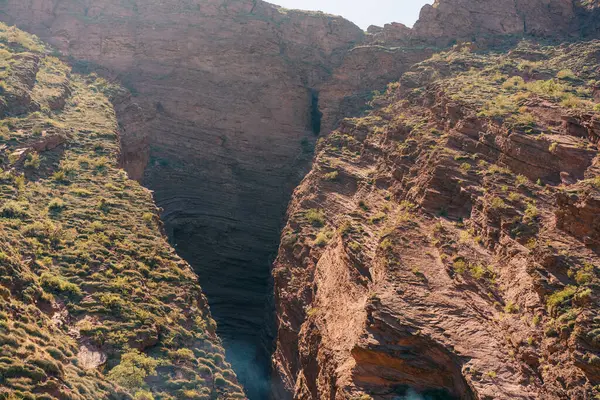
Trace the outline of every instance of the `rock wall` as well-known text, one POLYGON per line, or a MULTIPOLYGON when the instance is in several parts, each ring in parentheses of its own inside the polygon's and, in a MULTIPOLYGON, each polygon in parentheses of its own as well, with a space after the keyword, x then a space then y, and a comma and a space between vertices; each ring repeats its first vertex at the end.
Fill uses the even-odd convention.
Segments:
POLYGON ((165 2, 107 1, 5 1, 0 6, 2 20, 36 33, 70 58, 78 69, 96 71, 120 81, 130 89, 134 97, 116 103, 122 134, 122 163, 130 175, 152 189, 173 245, 198 271, 231 361, 240 373, 240 379, 255 398, 265 398, 251 387, 267 383, 271 341, 269 329, 271 293, 269 263, 276 252, 280 228, 290 193, 308 169, 319 124, 317 103, 333 120, 339 118, 338 89, 322 86, 333 77, 355 82, 339 95, 352 97, 359 88, 358 101, 352 101, 354 108, 361 107, 373 89, 384 87, 388 80, 399 75, 398 67, 406 64, 400 51, 362 56, 356 61, 345 61, 348 50, 366 39, 362 30, 340 17, 284 10, 259 1, 171 1, 165 2), (384 79, 371 72, 360 82, 356 71, 365 71, 380 59, 387 64, 384 79), (332 71, 343 63, 350 70, 335 75, 332 71))
POLYGON ((466 1, 462 0, 436 0, 434 4, 424 6, 421 12, 420 17, 414 27, 414 35, 430 40, 451 39, 469 39, 486 35, 519 35, 528 34, 550 36, 555 36, 569 34, 577 30, 572 24, 575 18, 574 5, 573 0, 501 0, 492 2, 485 0, 466 1))
POLYGON ((0 398, 119 400, 162 398, 184 398, 247 399, 228 362, 206 299, 190 266, 177 255, 165 236, 151 192, 126 176, 118 164, 120 149, 118 125, 111 97, 122 111, 130 108, 126 90, 95 75, 80 75, 52 55, 47 46, 32 35, 0 23, 0 266, 0 398))
POLYGON ((275 367, 274 391, 277 398, 310 399, 393 399, 407 395, 410 389, 439 398, 482 399, 587 399, 598 394, 598 287, 600 258, 598 252, 598 126, 600 108, 589 84, 597 78, 596 62, 600 41, 548 47, 525 41, 504 54, 475 54, 463 45, 415 66, 373 102, 374 110, 366 117, 347 119, 318 146, 312 170, 294 193, 273 273, 279 322, 275 367), (565 93, 558 95, 538 90, 539 85, 561 85, 565 93), (528 70, 533 56, 543 59, 543 70, 528 70), (504 100, 515 107, 502 109, 504 100))
POLYGON ((346 116, 361 113, 375 90, 385 89, 387 82, 397 80, 411 65, 423 60, 453 40, 489 35, 539 34, 549 35, 578 33, 577 22, 587 18, 586 32, 594 33, 597 26, 589 16, 596 6, 588 2, 585 10, 561 0, 528 2, 443 0, 424 8, 420 20, 413 30, 398 24, 370 28, 368 34, 338 16, 284 10, 258 0, 79 1, 73 0, 6 0, 0 4, 0 20, 28 29, 53 45, 79 69, 97 71, 126 85, 134 96, 115 105, 122 131, 122 167, 153 191, 173 245, 198 271, 231 361, 252 398, 264 398, 271 342, 271 294, 269 261, 276 253, 284 213, 291 191, 308 170, 317 131, 328 133, 346 116))

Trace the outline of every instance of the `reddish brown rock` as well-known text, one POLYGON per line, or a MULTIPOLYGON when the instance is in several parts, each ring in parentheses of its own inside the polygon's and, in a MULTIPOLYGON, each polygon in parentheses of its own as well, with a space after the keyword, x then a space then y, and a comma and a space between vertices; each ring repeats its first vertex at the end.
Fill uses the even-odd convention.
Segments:
POLYGON ((547 36, 557 36, 571 33, 573 29, 572 24, 576 18, 572 2, 568 0, 537 0, 533 1, 519 0, 480 1, 450 0, 436 0, 434 4, 424 6, 414 29, 414 34, 424 40, 444 40, 467 39, 489 35, 514 35, 529 34, 547 36))
MULTIPOLYGON (((412 30, 398 23, 370 29, 368 35, 344 19, 323 14, 285 10, 257 0, 229 1, 222 0, 149 2, 28 0, 7 0, 0 4, 0 19, 35 32, 72 60, 77 69, 93 69, 128 86, 132 95, 118 93, 113 100, 121 124, 122 167, 154 191, 169 234, 177 248, 198 270, 234 365, 241 371, 257 372, 239 376, 256 398, 264 397, 271 334, 266 311, 270 308, 269 261, 276 248, 281 221, 292 189, 309 168, 312 147, 319 130, 326 134, 346 116, 360 114, 376 90, 383 90, 412 66, 453 40, 478 42, 459 46, 465 51, 485 47, 489 35, 501 42, 512 35, 562 36, 577 33, 596 35, 596 3, 574 4, 568 0, 488 1, 440 0, 424 8, 420 20, 412 30)), ((338 330, 332 337, 323 318, 314 317, 304 326, 307 310, 320 284, 331 287, 332 296, 340 294, 325 276, 332 263, 352 301, 365 301, 365 293, 349 281, 363 282, 373 277, 386 282, 366 265, 372 254, 350 254, 347 259, 322 263, 323 282, 302 277, 289 293, 276 292, 279 326, 276 362, 282 384, 279 396, 296 392, 298 398, 335 394, 353 374, 347 352, 354 352, 359 360, 385 358, 375 371, 394 370, 394 365, 420 366, 387 359, 388 343, 378 348, 338 330), (298 331, 306 330, 299 343, 298 331)), ((490 247, 510 229, 529 230, 508 220, 515 215, 493 211, 491 195, 477 200, 465 184, 482 185, 480 178, 457 171, 457 161, 439 152, 425 152, 418 141, 408 141, 383 172, 366 168, 386 147, 368 138, 373 133, 358 124, 345 123, 341 129, 355 139, 341 138, 331 146, 345 145, 364 159, 364 164, 343 169, 328 185, 343 184, 343 196, 356 196, 366 175, 375 187, 391 187, 391 192, 419 204, 425 210, 466 218, 474 208, 473 222, 485 235, 490 247)), ((500 129, 488 120, 470 119, 453 99, 440 100, 440 88, 419 99, 433 110, 440 128, 448 126, 447 141, 441 144, 478 152, 531 178, 557 183, 583 177, 591 163, 589 150, 578 148, 574 137, 585 139, 597 134, 597 123, 577 115, 567 121, 557 140, 556 158, 551 156, 549 140, 534 141, 522 133, 500 129)), ((468 390, 457 368, 464 358, 442 351, 431 356, 427 386, 443 386, 455 394, 464 395, 468 390), (435 371, 444 371, 442 378, 435 376, 435 371)), ((311 273, 319 258, 304 246, 291 244, 291 257, 278 262, 276 284, 285 287, 281 275, 298 273, 283 270, 297 264, 311 273)), ((436 77, 423 69, 403 76, 401 92, 428 85, 436 77)), ((504 369, 500 386, 505 396, 520 392, 507 383, 521 375, 496 359, 488 365, 504 369)), ((378 125, 388 140, 406 139, 412 127, 378 125)), ((435 329, 457 330, 435 324, 431 332, 410 342, 420 344, 441 340, 435 329)), ((36 105, 16 94, 5 114, 19 114, 21 104, 36 105)), ((348 306, 320 296, 324 309, 343 311, 348 306)), ((472 312, 468 317, 477 320, 470 329, 492 330, 472 312)), ((364 368, 363 382, 380 373, 364 368)), ((352 212, 342 203, 335 206, 335 213, 352 212)), ((436 263, 429 272, 436 275, 446 267, 436 263)), ((480 393, 494 393, 494 387, 488 381, 480 393)), ((489 348, 465 355, 480 359, 489 348)), ((446 65, 439 73, 447 77, 455 66, 446 65)), ((314 195, 312 207, 317 207, 324 198, 314 195)), ((60 95, 49 107, 62 107, 60 95)), ((490 343, 499 347, 502 339, 496 335, 490 343)), ((368 250, 373 253, 378 246, 371 240, 368 250)), ((326 165, 327 173, 337 172, 334 165, 326 165)), ((531 365, 532 352, 522 352, 531 365)), ((401 315, 401 309, 394 309, 391 315, 401 315)), ((32 77, 22 76, 25 85, 32 77)), ((525 267, 519 263, 520 278, 525 267)))
POLYGON ((596 188, 592 184, 580 186, 578 189, 573 189, 563 192, 557 193, 557 201, 558 209, 556 213, 557 222, 557 226, 572 235, 579 238, 585 243, 593 248, 600 249, 600 196, 596 188))
MULTIPOLYGON (((275 392, 278 398, 309 399, 391 399, 406 394, 406 387, 423 394, 440 393, 462 399, 586 399, 597 395, 598 367, 598 292, 597 202, 598 159, 593 124, 598 112, 582 115, 568 110, 563 102, 523 93, 518 113, 532 115, 527 127, 512 123, 513 113, 488 117, 481 107, 506 89, 502 80, 478 81, 486 90, 462 92, 464 85, 477 81, 480 70, 498 71, 500 60, 488 54, 472 54, 469 47, 458 46, 446 57, 434 57, 412 68, 373 103, 375 110, 361 118, 347 119, 318 146, 313 169, 294 192, 273 273, 279 326, 276 352, 273 356, 275 392)), ((558 54, 576 63, 586 56, 576 45, 564 45, 558 54)), ((519 46, 510 56, 525 66, 536 52, 519 46)), ((554 74, 564 68, 545 52, 554 74)), ((578 70, 589 70, 594 61, 583 61, 578 70)), ((520 68, 515 65, 503 72, 516 75, 520 68)), ((597 42, 584 45, 593 54, 597 42)))

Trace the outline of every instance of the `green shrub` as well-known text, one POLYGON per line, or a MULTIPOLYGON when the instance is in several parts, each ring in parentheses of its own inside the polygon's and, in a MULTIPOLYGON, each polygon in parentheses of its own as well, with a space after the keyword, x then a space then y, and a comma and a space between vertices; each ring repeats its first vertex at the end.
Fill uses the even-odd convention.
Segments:
POLYGON ((572 80, 577 79, 577 77, 573 71, 569 69, 562 69, 556 75, 558 79, 568 80, 572 80))
POLYGON ((332 172, 324 174, 323 177, 324 179, 330 181, 336 181, 339 175, 338 171, 332 171, 332 172))
POLYGON ((591 264, 586 263, 582 269, 576 272, 575 277, 576 282, 580 285, 583 285, 588 284, 592 282, 594 277, 595 277, 594 271, 595 267, 591 264))
POLYGON ((197 359, 196 358, 193 351, 189 349, 185 348, 182 348, 177 350, 171 354, 171 357, 178 360, 194 361, 197 359))
POLYGON ((488 173, 493 174, 500 174, 509 175, 511 174, 511 170, 507 168, 499 166, 500 165, 492 164, 494 165, 490 165, 487 171, 488 173))
POLYGON ((371 224, 377 224, 383 221, 387 217, 385 213, 383 212, 379 212, 368 219, 371 224))
POLYGON ((155 374, 156 368, 159 364, 157 360, 147 356, 137 350, 130 350, 130 351, 122 355, 120 363, 111 370, 107 376, 109 380, 123 387, 131 390, 140 388, 144 385, 144 381, 147 377, 155 374))
POLYGON ((310 224, 311 224, 316 227, 320 227, 324 226, 325 222, 325 218, 324 213, 320 210, 314 209, 310 209, 306 211, 305 216, 310 224))
POLYGON ((34 169, 38 169, 40 166, 41 162, 39 154, 37 152, 33 152, 28 154, 24 163, 24 167, 27 168, 34 169))
POLYGON ((504 309, 505 312, 511 314, 518 313, 520 308, 519 307, 519 306, 514 303, 509 301, 505 306, 504 309))
POLYGON ((491 208, 496 209, 504 209, 508 207, 504 200, 499 197, 493 197, 490 203, 491 208))
POLYGON ((561 99, 560 105, 566 108, 578 108, 585 107, 586 105, 586 101, 576 96, 571 94, 566 94, 562 100, 561 99))
POLYGON ((151 224, 152 223, 154 219, 154 215, 151 213, 144 213, 142 217, 143 221, 147 224, 151 224))
POLYGON ((218 373, 216 374, 214 379, 215 385, 220 386, 224 386, 228 383, 227 382, 223 377, 221 374, 218 373))
POLYGON ((460 165, 460 170, 464 173, 466 173, 471 170, 472 167, 471 164, 465 162, 460 165))
POLYGON ((485 103, 482 109, 479 114, 479 116, 496 118, 498 117, 502 117, 507 115, 514 114, 518 111, 518 107, 514 99, 508 96, 503 95, 499 95, 494 99, 485 103))
POLYGON ((68 181, 67 174, 62 170, 58 170, 60 171, 56 171, 52 176, 52 180, 53 180, 58 183, 68 183, 68 181))
POLYGON ((100 303, 107 308, 115 312, 120 312, 126 305, 124 301, 120 296, 116 294, 109 293, 107 294, 102 294, 99 299, 100 303))
POLYGON ((142 390, 138 390, 135 394, 133 398, 135 399, 133 400, 155 400, 155 399, 152 393, 148 391, 142 390))
POLYGON ((25 218, 29 216, 28 212, 26 210, 27 204, 20 202, 9 200, 0 208, 0 216, 7 218, 25 218))
POLYGON ((486 268, 484 268, 484 266, 480 264, 474 264, 470 265, 469 271, 472 277, 476 279, 481 279, 485 276, 486 272, 486 268))
POLYGON ((514 202, 519 201, 521 197, 521 195, 515 192, 511 192, 510 194, 509 192, 508 199, 509 201, 514 202))
POLYGON ((465 273, 467 269, 467 264, 463 259, 459 259, 454 261, 453 266, 454 272, 460 275, 461 275, 465 273))
POLYGON ((567 86, 554 80, 537 80, 539 81, 534 81, 527 84, 528 90, 532 92, 541 96, 548 97, 553 99, 558 100, 564 96, 567 86))
POLYGON ((58 212, 62 211, 65 207, 65 204, 63 200, 59 198, 54 198, 49 202, 48 207, 49 210, 54 212, 58 212))
POLYGON ((591 299, 592 293, 592 289, 590 288, 585 288, 585 289, 579 292, 578 292, 574 295, 574 299, 575 299, 579 301, 588 301, 591 299))
POLYGON ((514 76, 505 81, 502 86, 503 88, 508 90, 512 89, 517 90, 515 89, 520 89, 525 87, 525 82, 523 78, 519 76, 514 76))
POLYGON ((349 243, 348 246, 352 251, 357 252, 361 249, 361 247, 360 243, 356 242, 357 241, 353 241, 349 243))
POLYGON ((515 127, 529 128, 531 129, 526 129, 526 133, 532 133, 531 128, 536 126, 537 121, 536 117, 532 114, 527 112, 520 113, 516 113, 510 116, 509 121, 515 127))
POLYGON ((43 288, 49 291, 57 293, 65 294, 72 297, 82 297, 82 292, 78 285, 70 282, 61 277, 52 274, 48 272, 44 272, 40 278, 40 283, 43 288))
POLYGON ((517 186, 526 186, 529 181, 529 179, 523 175, 518 175, 516 178, 516 182, 517 186))
POLYGON ((364 211, 369 211, 370 209, 369 205, 363 200, 360 200, 358 203, 359 207, 364 211))
POLYGON ((379 246, 382 250, 386 251, 392 248, 393 247, 393 243, 388 237, 381 242, 379 246))
POLYGON ((562 290, 554 293, 547 298, 547 306, 551 309, 561 305, 574 296, 577 290, 576 286, 567 286, 562 290))
POLYGON ((533 203, 529 203, 526 208, 525 213, 525 219, 531 221, 536 219, 539 215, 539 211, 537 207, 533 203))
POLYGON ((36 358, 28 361, 35 365, 44 371, 49 375, 58 376, 62 376, 63 374, 62 365, 57 363, 54 361, 47 359, 36 358))
POLYGON ((317 235, 314 243, 318 246, 322 247, 323 246, 324 246, 333 238, 334 232, 324 228, 317 235))

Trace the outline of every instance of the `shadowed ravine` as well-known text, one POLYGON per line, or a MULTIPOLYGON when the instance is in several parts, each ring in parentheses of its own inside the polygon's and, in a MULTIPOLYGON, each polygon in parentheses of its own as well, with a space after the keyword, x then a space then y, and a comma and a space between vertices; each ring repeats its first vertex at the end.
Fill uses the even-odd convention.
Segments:
POLYGON ((270 358, 273 350, 274 316, 270 267, 278 247, 281 225, 293 187, 300 179, 300 175, 287 177, 289 184, 277 187, 274 183, 283 180, 278 169, 257 169, 258 162, 248 155, 246 164, 230 161, 226 167, 211 166, 209 160, 196 158, 191 154, 180 157, 171 153, 167 158, 164 151, 152 149, 150 156, 150 167, 146 171, 144 183, 155 191, 155 200, 163 210, 162 216, 169 239, 179 254, 191 264, 208 299, 212 314, 217 323, 219 336, 223 341, 227 356, 250 399, 265 399, 269 397, 270 358), (221 173, 231 173, 237 185, 228 184, 220 177, 207 172, 194 174, 187 171, 209 171, 214 168, 221 168, 221 173))
POLYGON ((237 241, 229 236, 232 246, 248 249, 245 253, 233 257, 217 252, 216 243, 206 243, 206 226, 181 223, 176 219, 168 219, 166 224, 171 241, 181 256, 190 262, 200 277, 200 283, 209 301, 212 314, 218 325, 217 331, 224 344, 228 360, 232 365, 249 398, 258 400, 269 398, 270 358, 272 352, 274 327, 273 323, 274 313, 272 306, 272 285, 270 281, 270 259, 277 249, 277 237, 266 237, 255 245, 242 245, 243 233, 236 235, 237 241))

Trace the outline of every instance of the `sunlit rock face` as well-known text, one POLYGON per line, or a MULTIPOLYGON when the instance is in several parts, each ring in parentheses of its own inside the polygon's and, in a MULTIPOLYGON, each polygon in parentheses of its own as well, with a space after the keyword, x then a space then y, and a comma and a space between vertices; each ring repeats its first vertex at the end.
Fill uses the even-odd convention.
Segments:
MULTIPOLYGON (((414 64, 426 58, 455 39, 500 35, 527 34, 545 35, 577 33, 577 21, 586 21, 584 31, 591 36, 599 28, 589 12, 597 12, 596 2, 586 2, 588 9, 574 8, 570 1, 558 0, 475 2, 444 0, 424 8, 421 18, 413 30, 396 23, 364 32, 343 18, 321 14, 283 10, 259 0, 169 0, 165 1, 75 0, 6 0, 0 3, 0 19, 27 29, 53 44, 79 69, 92 70, 119 80, 133 92, 133 99, 116 107, 121 126, 122 165, 130 175, 152 189, 163 214, 166 230, 177 249, 196 269, 234 367, 251 398, 266 399, 276 321, 282 326, 295 316, 284 311, 293 300, 278 298, 273 305, 270 262, 276 257, 280 231, 291 192, 309 169, 317 134, 328 134, 346 116, 360 114, 375 90, 384 90, 389 82, 395 81, 414 64)), ((279 344, 295 363, 317 362, 309 357, 300 360, 293 349, 295 336, 279 344)), ((289 370, 286 378, 295 379, 297 370, 289 370)))

